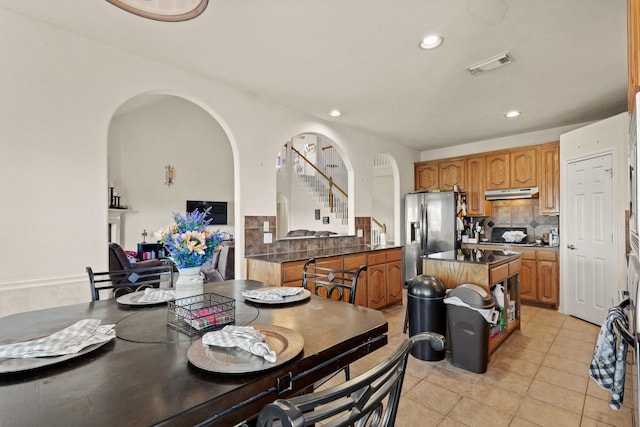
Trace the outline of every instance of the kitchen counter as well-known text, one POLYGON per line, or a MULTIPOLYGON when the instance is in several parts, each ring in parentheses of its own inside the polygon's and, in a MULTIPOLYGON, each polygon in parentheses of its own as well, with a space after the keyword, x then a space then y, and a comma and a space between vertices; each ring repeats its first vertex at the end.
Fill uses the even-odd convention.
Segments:
POLYGON ((464 248, 499 249, 507 249, 517 251, 517 248, 525 248, 548 249, 556 250, 559 248, 556 246, 550 246, 545 244, 539 243, 516 243, 494 242, 481 242, 477 243, 463 243, 462 246, 464 248))
POLYGON ((346 255, 364 253, 370 253, 383 250, 398 248, 402 248, 402 246, 396 245, 379 245, 375 246, 365 245, 360 245, 356 246, 335 248, 329 248, 289 252, 260 255, 247 256, 246 259, 276 263, 283 263, 307 260, 313 258, 323 258, 346 255))
POLYGON ((448 261, 481 264, 485 264, 491 267, 495 267, 515 260, 519 258, 521 254, 519 252, 511 250, 493 250, 471 249, 460 249, 458 250, 450 251, 431 254, 427 256, 428 259, 448 261))

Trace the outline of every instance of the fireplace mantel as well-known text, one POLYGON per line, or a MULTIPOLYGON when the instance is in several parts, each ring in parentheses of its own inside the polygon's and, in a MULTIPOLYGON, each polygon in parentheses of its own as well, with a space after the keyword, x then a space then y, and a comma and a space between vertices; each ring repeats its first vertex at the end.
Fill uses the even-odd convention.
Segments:
POLYGON ((121 208, 109 208, 108 213, 109 235, 109 244, 110 242, 121 244, 122 229, 122 225, 121 218, 123 214, 127 212, 127 209, 121 208))

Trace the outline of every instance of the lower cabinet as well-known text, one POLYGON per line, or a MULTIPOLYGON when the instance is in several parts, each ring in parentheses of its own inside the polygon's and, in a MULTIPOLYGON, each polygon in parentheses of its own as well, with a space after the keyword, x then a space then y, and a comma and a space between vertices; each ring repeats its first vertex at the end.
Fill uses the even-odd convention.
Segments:
MULTIPOLYGON (((356 305, 379 309, 402 301, 403 293, 403 248, 392 248, 345 255, 316 258, 316 265, 337 269, 355 270, 363 265, 367 265, 367 270, 359 276, 356 294, 356 305)), ((277 286, 302 286, 303 267, 307 260, 279 262, 267 261, 254 258, 247 258, 247 278, 251 280, 257 280, 277 286)))
POLYGON ((558 251, 553 249, 541 249, 537 250, 529 249, 523 249, 522 264, 520 278, 520 284, 521 300, 541 304, 548 305, 557 310, 559 303, 559 274, 558 251))

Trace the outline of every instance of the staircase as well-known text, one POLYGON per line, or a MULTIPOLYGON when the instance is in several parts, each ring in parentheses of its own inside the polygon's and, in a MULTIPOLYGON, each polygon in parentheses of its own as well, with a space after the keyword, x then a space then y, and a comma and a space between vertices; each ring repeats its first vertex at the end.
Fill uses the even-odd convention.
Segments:
POLYGON ((317 175, 308 175, 296 173, 296 182, 306 190, 312 197, 326 208, 330 208, 330 210, 333 214, 335 219, 339 221, 343 226, 348 224, 348 198, 334 188, 330 192, 330 183, 324 177, 317 175))

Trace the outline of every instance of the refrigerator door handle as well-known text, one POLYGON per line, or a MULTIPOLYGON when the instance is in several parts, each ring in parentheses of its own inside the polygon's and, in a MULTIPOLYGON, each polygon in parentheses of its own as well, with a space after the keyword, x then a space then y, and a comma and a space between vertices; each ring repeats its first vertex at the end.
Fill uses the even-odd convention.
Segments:
POLYGON ((427 250, 428 232, 428 214, 427 207, 424 203, 421 206, 421 220, 422 224, 421 245, 422 253, 425 254, 427 250))

